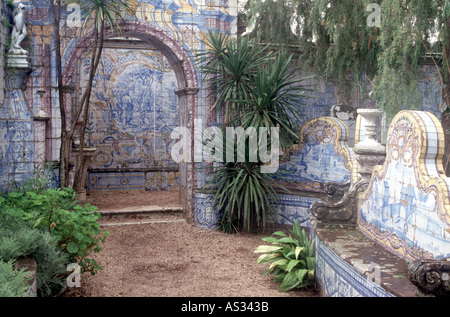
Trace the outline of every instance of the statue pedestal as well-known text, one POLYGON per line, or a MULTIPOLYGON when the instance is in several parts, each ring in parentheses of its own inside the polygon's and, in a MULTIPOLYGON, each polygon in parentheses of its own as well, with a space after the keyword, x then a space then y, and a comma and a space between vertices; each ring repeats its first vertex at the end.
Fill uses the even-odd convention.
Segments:
POLYGON ((365 148, 360 148, 356 146, 352 149, 354 150, 355 159, 358 165, 358 170, 357 168, 358 175, 360 180, 365 180, 370 181, 373 170, 376 165, 381 165, 384 163, 386 156, 386 152, 384 147, 380 148, 376 147, 375 149, 365 148))
POLYGON ((30 67, 29 58, 27 51, 23 50, 20 50, 12 49, 8 52, 7 57, 7 65, 8 67, 21 68, 28 68, 30 67))

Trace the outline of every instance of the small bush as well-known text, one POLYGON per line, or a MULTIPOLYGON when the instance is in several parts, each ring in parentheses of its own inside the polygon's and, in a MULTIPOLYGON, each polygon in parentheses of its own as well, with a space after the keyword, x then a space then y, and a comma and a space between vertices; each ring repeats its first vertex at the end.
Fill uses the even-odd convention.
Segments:
POLYGON ((27 291, 29 288, 28 281, 30 278, 28 275, 29 273, 25 271, 26 269, 17 270, 13 269, 14 261, 10 260, 11 261, 0 261, 0 297, 23 297, 30 296, 27 291))
POLYGON ((24 257, 31 256, 35 258, 38 265, 37 280, 38 290, 42 296, 52 295, 64 285, 64 278, 67 274, 67 265, 71 263, 79 263, 82 273, 89 272, 94 275, 102 268, 90 254, 100 252, 101 246, 109 232, 101 230, 98 221, 100 215, 97 211, 97 207, 87 204, 83 206, 76 200, 74 190, 68 188, 60 189, 54 187, 56 183, 50 167, 46 166, 35 171, 30 178, 20 183, 11 182, 11 191, 0 197, 0 238, 2 242, 0 246, 0 260, 9 261, 24 257))
POLYGON ((19 258, 32 257, 36 260, 37 266, 37 286, 41 296, 49 296, 55 291, 61 289, 64 285, 63 277, 65 276, 67 266, 70 262, 68 254, 58 250, 56 237, 52 237, 49 232, 44 232, 34 228, 23 227, 19 229, 11 230, 3 228, 0 229, 0 238, 2 242, 0 246, 0 260, 5 261, 14 261, 19 258))
POLYGON ((23 191, 11 192, 0 198, 0 215, 7 219, 10 219, 10 226, 15 226, 15 221, 23 221, 30 227, 37 228, 41 230, 49 232, 57 239, 57 243, 63 252, 69 254, 70 261, 79 263, 83 272, 97 273, 101 268, 94 259, 89 258, 89 254, 101 251, 100 243, 104 241, 109 232, 101 230, 98 221, 100 214, 96 212, 97 207, 88 204, 82 206, 75 199, 75 193, 72 189, 67 188, 63 189, 48 189, 40 193, 33 191, 23 191), (17 219, 12 222, 11 219, 17 219))

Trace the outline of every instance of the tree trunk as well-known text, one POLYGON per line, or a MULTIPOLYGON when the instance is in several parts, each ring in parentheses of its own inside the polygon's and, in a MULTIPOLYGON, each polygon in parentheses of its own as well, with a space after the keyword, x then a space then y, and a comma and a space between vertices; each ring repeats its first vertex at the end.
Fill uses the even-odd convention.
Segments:
POLYGON ((447 110, 443 112, 441 118, 441 122, 445 137, 445 144, 443 161, 443 165, 446 176, 450 177, 450 111, 448 108, 450 105, 449 101, 450 97, 450 87, 447 86, 447 87, 443 89, 442 97, 447 103, 447 110))
POLYGON ((57 1, 51 1, 51 6, 54 18, 53 23, 54 21, 55 48, 56 56, 57 70, 58 84, 57 82, 60 113, 61 119, 61 131, 60 162, 60 188, 68 187, 70 150, 70 144, 71 140, 70 136, 67 132, 67 116, 64 101, 63 86, 61 49, 60 40, 60 30, 61 8, 61 0, 57 1))
MULTIPOLYGON (((80 110, 84 108, 83 115, 83 119, 80 128, 80 143, 78 159, 75 165, 75 169, 74 188, 77 187, 77 188, 84 187, 82 183, 84 179, 83 175, 85 174, 82 169, 84 156, 83 152, 84 148, 85 133, 89 115, 90 97, 93 80, 95 76, 101 57, 103 47, 104 31, 104 20, 101 21, 100 29, 96 35, 92 49, 91 62, 91 67, 89 77, 88 85, 83 98, 84 103, 82 102, 80 106, 80 110), (99 46, 97 50, 97 42, 99 46)), ((97 33, 97 24, 95 24, 94 29, 97 33)))

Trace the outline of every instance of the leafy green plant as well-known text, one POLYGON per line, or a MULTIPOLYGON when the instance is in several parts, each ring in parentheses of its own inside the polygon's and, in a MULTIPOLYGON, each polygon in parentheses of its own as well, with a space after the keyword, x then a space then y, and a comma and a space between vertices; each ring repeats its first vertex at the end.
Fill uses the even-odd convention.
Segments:
POLYGON ((52 162, 48 162, 34 169, 30 176, 26 179, 20 182, 12 179, 9 183, 9 190, 15 192, 24 192, 33 191, 37 193, 41 193, 48 189, 57 187, 57 181, 56 176, 54 173, 54 167, 52 162))
POLYGON ((274 211, 273 204, 277 202, 277 197, 272 180, 271 176, 261 172, 256 163, 245 163, 227 162, 220 168, 218 168, 211 182, 215 184, 214 189, 215 196, 213 202, 213 206, 219 210, 223 210, 222 227, 228 226, 229 232, 238 231, 240 228, 249 231, 258 227, 265 227, 268 221, 270 216, 274 211))
POLYGON ((256 248, 255 253, 264 253, 257 259, 257 263, 268 264, 270 266, 262 273, 274 276, 272 282, 281 282, 280 291, 287 291, 296 288, 305 288, 315 285, 315 271, 316 261, 313 255, 314 249, 313 250, 314 240, 310 243, 305 230, 301 228, 298 222, 294 222, 293 229, 290 230, 294 237, 286 235, 283 231, 274 232, 271 237, 262 238, 262 240, 273 244, 271 245, 262 245, 256 248))
MULTIPOLYGON (((218 161, 226 163, 216 165, 213 169, 214 174, 207 186, 214 195, 213 208, 223 211, 222 228, 232 231, 242 229, 248 231, 266 226, 278 200, 277 190, 287 190, 273 181, 276 172, 266 172, 261 169, 267 165, 267 157, 263 156, 270 152, 271 161, 279 159, 279 147, 286 148, 299 140, 295 132, 302 112, 299 100, 308 96, 303 92, 312 90, 299 83, 308 78, 297 79, 292 56, 282 52, 275 54, 266 46, 260 46, 243 38, 231 39, 219 32, 209 32, 207 44, 208 50, 197 56, 197 62, 207 80, 208 86, 215 101, 215 110, 223 116, 222 128, 226 135, 226 128, 252 129, 258 133, 263 130, 273 134, 272 128, 278 132, 278 138, 274 138, 274 145, 271 136, 267 144, 267 153, 263 153, 260 149, 254 149, 250 144, 251 140, 247 133, 243 133, 236 141, 225 136, 224 142, 215 139, 212 143, 219 142, 226 145, 221 153, 215 153, 215 157, 222 158, 218 161), (239 150, 245 148, 244 158, 239 150), (233 224, 237 217, 238 227, 233 224)), ((259 135, 256 143, 260 145, 264 136, 259 135)))
POLYGON ((0 297, 25 297, 30 296, 27 292, 30 286, 26 283, 30 278, 24 267, 20 270, 13 269, 14 261, 10 260, 11 261, 0 261, 0 297))
POLYGON ((18 219, 16 220, 27 222, 30 227, 38 228, 48 232, 57 239, 57 243, 61 250, 69 255, 71 261, 79 263, 82 268, 82 272, 90 272, 95 275, 101 268, 98 264, 95 259, 89 258, 90 254, 100 252, 101 248, 100 244, 104 242, 109 232, 101 230, 98 221, 100 214, 96 212, 97 207, 87 204, 82 207, 76 199, 74 190, 68 188, 60 189, 55 189, 51 188, 39 193, 34 191, 18 192, 11 192, 0 198, 0 216, 18 219))

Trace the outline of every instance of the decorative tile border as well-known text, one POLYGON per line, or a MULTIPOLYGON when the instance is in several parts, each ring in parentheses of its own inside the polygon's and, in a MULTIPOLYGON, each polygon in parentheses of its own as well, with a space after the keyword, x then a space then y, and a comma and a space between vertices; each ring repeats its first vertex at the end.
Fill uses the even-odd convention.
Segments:
POLYGON ((333 297, 392 297, 394 296, 377 284, 373 282, 359 272, 352 266, 336 254, 316 236, 315 244, 316 252, 316 281, 320 289, 326 296, 333 297))
POLYGON ((209 194, 201 193, 195 193, 194 198, 194 221, 197 227, 204 229, 211 230, 216 230, 219 228, 219 224, 222 218, 221 214, 212 208, 213 196, 209 194))
POLYGON ((109 190, 126 190, 135 189, 158 190, 179 190, 179 173, 172 171, 155 171, 153 172, 111 172, 107 173, 101 172, 89 172, 87 191, 109 190))
POLYGON ((277 213, 276 218, 271 217, 271 222, 275 224, 286 225, 293 225, 294 221, 298 221, 302 227, 311 228, 310 215, 310 208, 313 203, 320 200, 319 198, 309 197, 310 196, 290 195, 279 195, 279 202, 276 208, 277 213))
MULTIPOLYGON (((299 221, 300 225, 304 227, 311 228, 310 217, 310 207, 314 202, 319 200, 318 198, 298 196, 296 195, 279 195, 280 200, 277 207, 277 213, 276 217, 272 216, 269 221, 274 224, 287 225, 292 225, 294 221, 299 221)), ((210 230, 215 230, 219 228, 218 224, 221 220, 222 215, 212 208, 213 196, 214 195, 202 193, 195 193, 195 214, 194 216, 196 225, 199 227, 210 230)))

